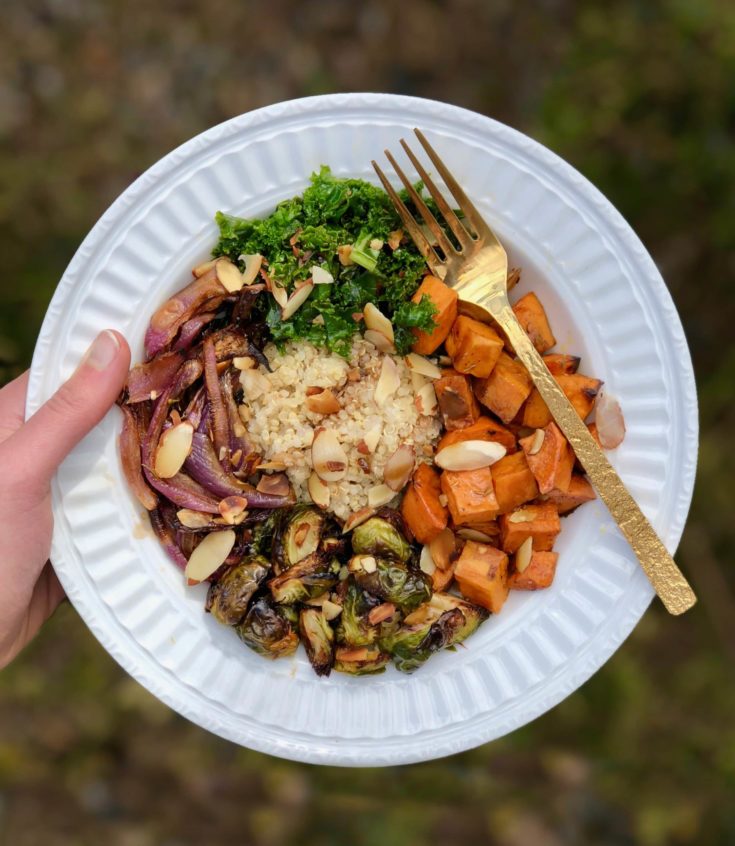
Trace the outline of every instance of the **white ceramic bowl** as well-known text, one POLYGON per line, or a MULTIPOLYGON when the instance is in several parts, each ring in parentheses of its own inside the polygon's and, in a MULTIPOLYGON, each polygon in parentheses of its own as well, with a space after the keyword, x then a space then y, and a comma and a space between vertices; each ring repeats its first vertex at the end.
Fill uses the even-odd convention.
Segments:
MULTIPOLYGON (((28 399, 29 415, 60 385, 101 327, 123 331, 140 360, 145 326, 155 307, 190 278, 190 268, 207 255, 216 239, 215 210, 258 216, 305 187, 310 173, 325 162, 337 173, 375 180, 369 162, 417 126, 424 130, 508 249, 512 264, 524 268, 521 290, 538 289, 562 349, 582 355, 582 371, 602 378, 623 406, 629 434, 611 459, 672 552, 679 541, 691 498, 697 451, 697 405, 689 353, 674 305, 651 258, 617 211, 579 173, 536 142, 488 118, 438 102, 380 94, 345 94, 290 101, 243 115, 211 129, 164 157, 120 196, 91 231, 67 269, 47 313, 34 356, 28 399)), ((297 760, 342 765, 388 765, 436 758, 490 741, 530 721, 569 695, 608 659, 634 627, 652 598, 651 588, 603 506, 595 501, 564 520, 558 544, 559 568, 552 589, 532 594, 513 593, 500 614, 486 622, 461 650, 439 654, 411 677, 391 669, 378 677, 314 676, 303 654, 271 663, 253 653, 203 612, 204 586, 189 590, 147 529, 147 519, 125 485, 116 450, 119 415, 115 409, 62 466, 52 486, 55 523, 52 560, 70 599, 102 644, 134 678, 178 712, 213 732, 254 749, 297 760)))

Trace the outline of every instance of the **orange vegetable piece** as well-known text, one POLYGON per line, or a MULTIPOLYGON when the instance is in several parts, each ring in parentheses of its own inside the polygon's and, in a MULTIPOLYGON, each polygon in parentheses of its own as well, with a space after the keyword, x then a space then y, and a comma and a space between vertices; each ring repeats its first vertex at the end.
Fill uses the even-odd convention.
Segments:
POLYGON ((440 379, 435 380, 433 384, 440 410, 442 414, 445 426, 450 431, 464 428, 470 426, 476 422, 480 416, 480 408, 473 392, 469 377, 452 370, 446 370, 440 379))
POLYGON ((474 440, 495 441, 503 445, 508 453, 516 451, 516 439, 512 432, 500 423, 488 417, 481 416, 476 422, 464 428, 446 432, 437 444, 437 452, 442 449, 455 443, 467 440, 474 440))
POLYGON ((438 566, 432 575, 432 584, 434 592, 443 592, 448 589, 454 578, 454 574, 456 566, 456 562, 453 562, 446 570, 441 570, 438 566))
POLYGON ((441 478, 441 488, 447 499, 449 511, 455 526, 465 526, 493 520, 498 515, 498 504, 494 493, 491 469, 487 467, 476 470, 458 471, 443 471, 441 478))
POLYGON ((526 455, 527 462, 536 479, 540 493, 547 493, 555 488, 563 491, 568 489, 572 473, 574 461, 574 454, 565 438, 554 422, 550 422, 543 430, 536 430, 544 433, 540 449, 532 455, 531 451, 536 443, 536 432, 518 441, 526 455))
POLYGON ((454 575, 461 593, 469 600, 485 608, 493 613, 499 613, 508 595, 508 555, 492 546, 472 541, 467 541, 457 562, 454 575))
POLYGON ((554 504, 549 502, 543 502, 524 505, 500 517, 499 521, 501 533, 501 545, 504 551, 511 553, 516 552, 522 543, 529 537, 533 537, 533 548, 537 550, 551 550, 554 542, 561 529, 558 512, 554 504))
POLYGON ((527 568, 521 573, 515 570, 509 575, 508 584, 510 589, 521 590, 535 590, 547 588, 552 584, 555 574, 558 558, 558 552, 534 550, 527 568))
POLYGON ((550 372, 554 375, 568 374, 577 372, 581 360, 580 357, 564 354, 555 353, 542 356, 545 363, 550 372))
POLYGON ((426 545, 447 526, 448 518, 448 511, 441 503, 439 498, 441 491, 439 476, 435 469, 429 464, 420 463, 415 471, 411 482, 407 487, 401 505, 401 513, 408 527, 418 542, 426 545))
POLYGON ((535 293, 530 292, 517 301, 512 308, 519 322, 538 351, 542 353, 554 346, 556 341, 549 324, 545 310, 535 293))
POLYGON ((416 352, 425 355, 433 353, 446 339, 457 316, 458 296, 456 292, 435 276, 427 275, 411 299, 415 303, 419 303, 423 296, 428 296, 438 311, 433 316, 435 327, 430 334, 420 330, 413 330, 416 340, 411 348, 416 352))
POLYGON ((532 380, 525 368, 518 362, 503 352, 499 357, 495 366, 489 377, 482 379, 477 379, 474 384, 475 393, 480 402, 501 419, 505 424, 512 421, 531 392, 532 386, 532 380))
POLYGON ((526 456, 522 450, 499 459, 491 468, 495 494, 500 514, 505 513, 537 497, 539 492, 536 480, 528 464, 526 456))
POLYGON ((457 371, 477 377, 486 377, 490 375, 504 347, 504 342, 494 329, 479 321, 461 314, 456 319, 446 340, 446 349, 457 371))
POLYGON ((553 504, 557 508, 559 515, 564 515, 569 513, 586 502, 594 500, 596 496, 594 489, 586 477, 578 474, 573 474, 567 491, 553 490, 544 496, 544 500, 553 504))
MULTIPOLYGON (((583 421, 588 416, 592 409, 597 394, 602 385, 602 381, 577 373, 571 374, 561 374, 555 377, 557 381, 583 421)), ((550 422, 552 418, 548 408, 535 387, 527 400, 523 410, 521 424, 534 428, 543 428, 550 422)))

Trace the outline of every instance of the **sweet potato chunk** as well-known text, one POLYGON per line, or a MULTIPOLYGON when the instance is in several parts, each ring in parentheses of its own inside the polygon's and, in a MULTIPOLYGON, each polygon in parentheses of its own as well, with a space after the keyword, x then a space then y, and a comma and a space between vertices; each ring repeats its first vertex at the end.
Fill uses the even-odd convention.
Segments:
POLYGON ((505 456, 491 467, 495 494, 498 505, 499 512, 503 514, 537 497, 539 492, 536 480, 529 466, 524 451, 519 451, 510 455, 505 456))
POLYGON ((574 460, 574 455, 568 443, 554 422, 550 422, 545 428, 537 431, 543 432, 543 438, 540 449, 532 454, 532 450, 537 443, 536 433, 523 438, 519 442, 526 455, 527 462, 536 479, 540 493, 547 493, 555 488, 563 491, 568 489, 571 477, 574 460))
POLYGON ((591 484, 584 476, 577 474, 573 474, 570 481, 569 488, 565 491, 553 489, 544 496, 544 501, 554 504, 561 516, 569 513, 586 502, 594 500, 596 496, 595 492, 591 484))
POLYGON ((513 308, 519 322, 538 351, 542 353, 554 346, 556 342, 543 307, 535 293, 530 292, 517 301, 513 308))
POLYGON ((480 409, 472 389, 470 378, 453 370, 445 370, 441 378, 433 382, 439 406, 443 417, 445 427, 450 431, 462 429, 475 423, 480 416, 480 409))
POLYGON ((454 578, 454 574, 456 566, 456 562, 452 562, 448 568, 444 570, 437 567, 431 577, 433 590, 436 592, 443 592, 447 590, 454 578))
POLYGON ((492 520, 498 515, 498 504, 494 493, 491 469, 487 467, 476 470, 460 471, 443 471, 441 478, 441 488, 447 499, 449 511, 455 526, 466 526, 492 520))
MULTIPOLYGON (((602 381, 577 373, 572 374, 561 374, 555 377, 557 381, 579 415, 583 420, 590 414, 597 394, 602 384, 602 381)), ((535 387, 531 392, 523 409, 521 424, 534 428, 543 428, 552 420, 551 413, 535 387)))
POLYGON ((471 541, 467 541, 459 558, 454 573, 460 592, 469 600, 485 608, 493 613, 499 613, 508 595, 508 557, 504 552, 489 545, 471 541))
POLYGON ((533 550, 529 564, 522 573, 515 570, 510 574, 508 582, 510 589, 521 590, 534 590, 547 588, 552 584, 555 574, 559 554, 552 551, 541 551, 533 550))
POLYGON ((551 549, 555 540, 561 529, 558 512, 553 503, 544 502, 536 504, 526 504, 508 514, 502 515, 499 520, 501 535, 501 545, 504 551, 511 553, 516 552, 522 543, 529 537, 533 537, 533 549, 547 551, 551 549))
POLYGON ((462 373, 478 377, 486 377, 490 375, 504 347, 504 342, 497 333, 489 326, 467 316, 461 315, 456 319, 446 340, 446 350, 452 360, 454 368, 462 373))
POLYGON ((543 359, 550 372, 554 375, 569 374, 577 372, 581 360, 580 357, 564 354, 555 353, 543 356, 543 359))
POLYGON ((508 453, 514 452, 516 448, 516 439, 511 431, 498 422, 488 417, 483 416, 471 425, 461 429, 446 432, 437 444, 437 452, 442 449, 455 443, 467 440, 479 440, 494 441, 503 445, 508 453))
POLYGON ((531 392, 532 386, 532 380, 525 368, 518 362, 505 353, 501 353, 493 370, 489 377, 475 380, 474 385, 475 393, 480 402, 496 415, 505 423, 512 421, 531 392))
POLYGON ((408 526, 418 542, 424 544, 428 543, 446 527, 448 520, 448 511, 440 502, 441 487, 438 473, 429 464, 423 463, 416 468, 411 483, 407 486, 401 506, 401 513, 408 526))
POLYGON ((426 275, 411 300, 417 304, 425 295, 429 297, 437 310, 433 317, 436 326, 430 334, 421 330, 413 330, 416 339, 412 347, 415 352, 425 355, 433 353, 446 339, 457 316, 458 296, 456 292, 435 276, 426 275))

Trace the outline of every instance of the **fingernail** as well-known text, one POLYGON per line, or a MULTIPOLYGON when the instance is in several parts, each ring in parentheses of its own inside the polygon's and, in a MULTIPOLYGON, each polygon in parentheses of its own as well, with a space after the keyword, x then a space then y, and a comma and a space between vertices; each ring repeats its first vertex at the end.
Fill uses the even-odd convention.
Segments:
POLYGON ((87 351, 82 362, 87 365, 98 371, 103 371, 107 369, 115 358, 120 348, 120 344, 116 335, 111 330, 106 330, 99 334, 87 351))

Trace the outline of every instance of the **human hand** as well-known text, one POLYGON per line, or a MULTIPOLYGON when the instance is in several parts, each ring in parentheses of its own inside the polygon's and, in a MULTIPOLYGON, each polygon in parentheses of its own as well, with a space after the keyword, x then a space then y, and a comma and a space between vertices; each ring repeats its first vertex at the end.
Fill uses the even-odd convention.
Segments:
POLYGON ((65 596, 48 559, 53 523, 51 509, 50 482, 59 465, 73 448, 104 416, 122 389, 130 365, 130 351, 123 337, 107 329, 96 338, 73 375, 28 421, 23 422, 28 379, 27 372, 0 390, 0 667, 7 665, 33 637, 65 596))

